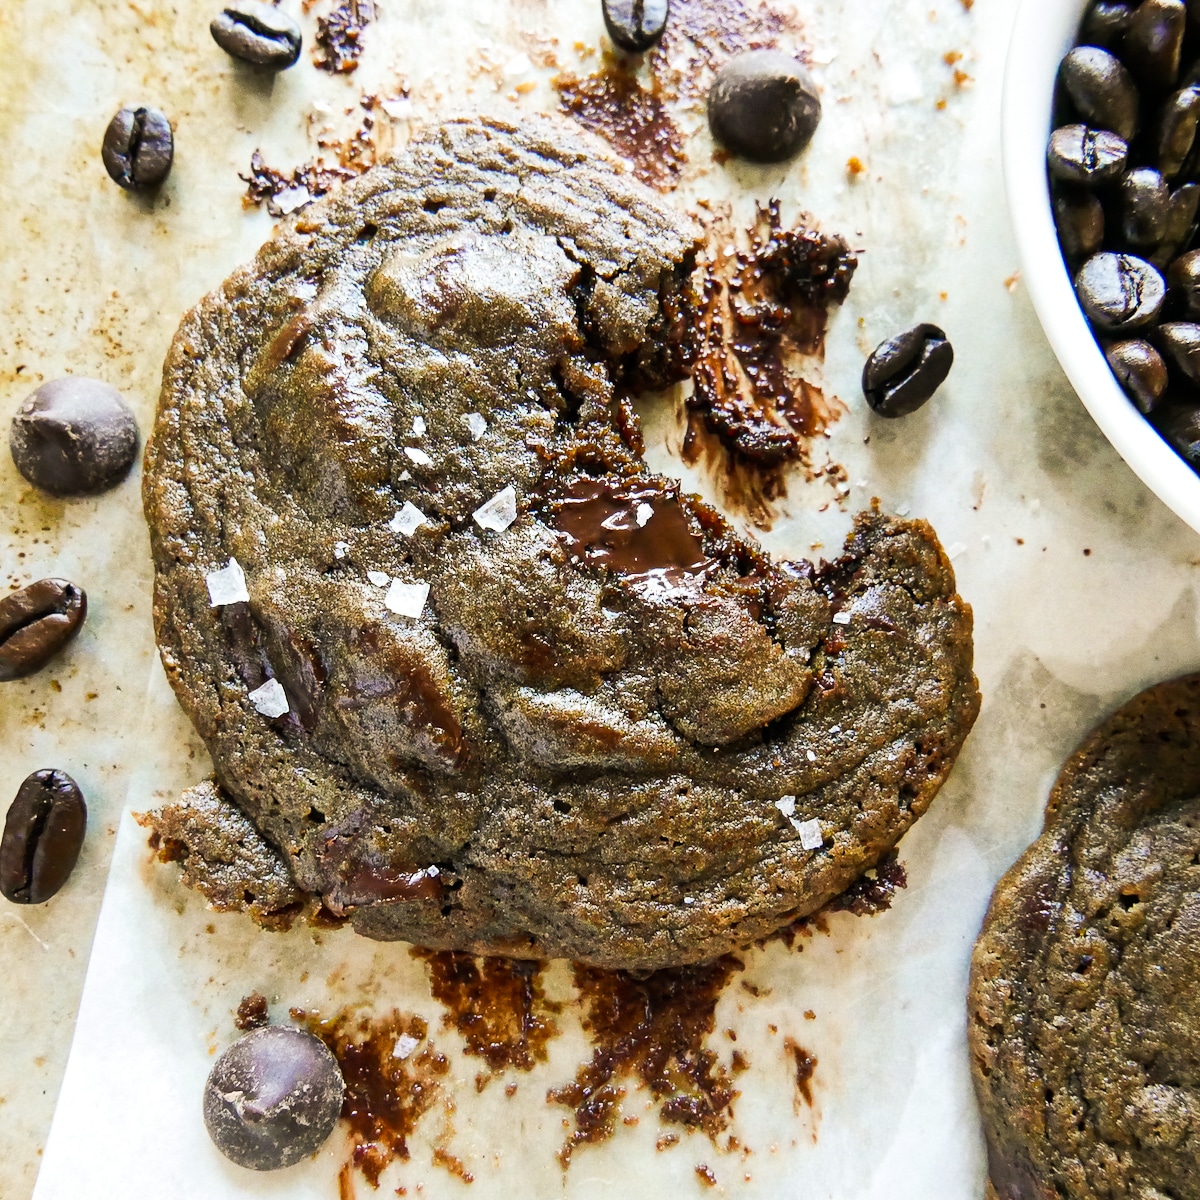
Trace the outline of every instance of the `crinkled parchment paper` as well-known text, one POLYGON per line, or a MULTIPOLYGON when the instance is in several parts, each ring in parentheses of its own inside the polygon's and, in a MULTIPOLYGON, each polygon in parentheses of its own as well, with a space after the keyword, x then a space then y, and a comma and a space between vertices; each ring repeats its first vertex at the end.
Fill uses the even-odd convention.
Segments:
MULTIPOLYGON (((849 495, 794 480, 764 543, 778 553, 834 555, 853 511, 878 495, 886 507, 930 518, 953 556, 962 593, 974 606, 984 710, 948 787, 900 848, 911 881, 890 912, 874 918, 835 917, 797 953, 779 945, 749 954, 743 977, 720 1000, 712 1046, 728 1064, 735 1043, 748 1058, 731 1130, 749 1152, 722 1152, 699 1133, 657 1152, 661 1128, 649 1096, 631 1087, 614 1140, 580 1149, 565 1177, 555 1159, 567 1111, 544 1101, 587 1054, 567 969, 551 968, 547 988, 568 1003, 545 1064, 477 1090, 457 1033, 441 1029, 423 967, 402 946, 372 945, 343 932, 261 933, 240 916, 215 916, 148 857, 144 833, 129 817, 204 777, 208 767, 154 660, 149 615, 149 564, 134 478, 105 498, 62 504, 35 495, 0 454, 5 586, 62 573, 88 588, 93 611, 83 635, 53 667, 0 693, 0 795, 10 796, 28 770, 56 764, 76 773, 91 800, 92 825, 81 868, 62 894, 38 910, 0 906, 0 1196, 27 1198, 40 1161, 37 1200, 336 1196, 347 1144, 339 1132, 314 1161, 262 1177, 231 1167, 211 1146, 200 1123, 200 1090, 215 1054, 236 1036, 231 1013, 247 992, 263 991, 279 1020, 291 1005, 330 1011, 349 1003, 422 1014, 451 1065, 442 1096, 411 1139, 411 1158, 384 1174, 384 1191, 450 1197, 468 1185, 432 1162, 438 1147, 462 1161, 475 1196, 705 1195, 704 1164, 721 1192, 746 1196, 973 1200, 982 1193, 982 1148, 966 1065, 964 997, 969 949, 994 881, 1035 832, 1057 765, 1097 715, 1147 683, 1200 665, 1195 588, 1200 541, 1155 501, 1102 440, 1056 368, 1023 293, 1004 206, 998 155, 1000 79, 1012 6, 1004 0, 806 0, 799 11, 826 112, 809 153, 784 169, 714 164, 700 111, 685 113, 690 161, 677 202, 730 201, 744 222, 758 200, 779 196, 787 220, 803 208, 864 252, 848 302, 831 323, 824 383, 849 406, 822 450, 848 470, 849 495), (949 383, 922 412, 893 424, 870 418, 856 384, 865 353, 879 340, 920 319, 946 328, 958 355, 949 383), (783 1042, 791 1036, 817 1058, 812 1107, 797 1099, 783 1042)), ((382 0, 357 75, 331 79, 306 63, 270 82, 232 63, 208 39, 211 0, 6 0, 0 12, 0 262, 0 415, 6 419, 36 382, 69 371, 99 375, 124 389, 149 429, 162 359, 180 313, 252 253, 271 228, 266 213, 242 211, 238 176, 257 147, 270 164, 289 168, 312 156, 316 128, 328 120, 353 128, 362 91, 396 99, 384 135, 401 144, 414 122, 466 107, 511 114, 553 107, 545 40, 566 70, 592 70, 603 40, 594 0, 382 0), (106 181, 97 152, 106 119, 123 102, 157 103, 177 124, 177 166, 157 199, 130 198, 106 181)), ((681 465, 678 398, 644 404, 652 465, 717 499, 719 480, 681 465)))

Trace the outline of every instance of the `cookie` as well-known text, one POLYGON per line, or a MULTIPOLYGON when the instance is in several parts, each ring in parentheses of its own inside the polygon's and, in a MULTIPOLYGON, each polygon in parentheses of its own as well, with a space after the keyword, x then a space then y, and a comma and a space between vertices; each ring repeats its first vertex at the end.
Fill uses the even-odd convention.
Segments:
MULTIPOLYGON (((291 897, 281 877, 368 936, 464 950, 645 969, 706 959, 816 909, 877 861, 925 810, 947 774, 978 710, 969 614, 936 538, 926 523, 862 514, 840 560, 822 566, 773 560, 707 506, 646 468, 631 396, 687 377, 692 308, 689 281, 701 235, 591 140, 545 117, 520 124, 465 118, 429 130, 404 152, 285 221, 255 260, 185 317, 168 357, 143 488, 156 568, 154 622, 170 683, 212 753, 216 785, 171 807, 168 835, 175 858, 238 841, 221 823, 249 821, 278 858, 271 894, 291 897)), ((235 869, 262 856, 255 852, 188 872, 219 905, 262 908, 263 889, 235 869)))
POLYGON ((1200 743, 1200 674, 1150 687, 1106 720, 1067 761, 1049 798, 1044 831, 998 885, 973 956, 969 998, 969 1032, 973 1076, 987 1134, 991 1197, 1001 1200, 1078 1200, 1117 1196, 1138 1200, 1196 1200, 1200 1195, 1194 1138, 1200 1127, 1200 743))

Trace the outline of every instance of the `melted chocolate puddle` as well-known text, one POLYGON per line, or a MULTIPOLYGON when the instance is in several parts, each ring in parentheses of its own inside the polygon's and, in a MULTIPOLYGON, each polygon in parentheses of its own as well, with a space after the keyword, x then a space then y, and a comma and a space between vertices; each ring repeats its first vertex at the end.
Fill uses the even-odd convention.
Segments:
POLYGON ((408 1139, 419 1121, 439 1097, 450 1062, 427 1039, 427 1024, 420 1018, 395 1012, 377 1019, 347 1009, 326 1019, 316 1012, 292 1009, 291 1016, 327 1045, 342 1069, 346 1088, 341 1117, 348 1125, 355 1148, 339 1183, 343 1196, 353 1193, 349 1167, 356 1167, 373 1187, 378 1188, 381 1174, 392 1161, 409 1159, 408 1139))
POLYGON ((411 955, 424 961, 429 969, 432 994, 446 1008, 443 1023, 456 1029, 466 1042, 465 1054, 484 1059, 489 1072, 476 1077, 477 1090, 481 1090, 491 1078, 507 1069, 528 1071, 547 1058, 546 1045, 559 1031, 554 1017, 563 1006, 546 998, 542 984, 543 962, 476 957, 463 952, 437 952, 414 947, 411 955))
POLYGON ((573 1083, 548 1091, 548 1101, 573 1109, 574 1125, 558 1155, 566 1168, 578 1145, 606 1140, 614 1134, 625 1088, 620 1081, 632 1078, 647 1087, 659 1106, 660 1121, 701 1130, 713 1140, 728 1127, 737 1091, 717 1055, 703 1044, 713 1030, 715 1007, 726 984, 745 965, 738 959, 727 955, 711 963, 654 972, 642 979, 621 971, 612 972, 576 965, 574 975, 584 1008, 584 1026, 595 1046, 591 1060, 580 1065, 573 1083))
POLYGON ((618 61, 609 59, 599 71, 582 78, 559 76, 552 82, 559 93, 561 109, 584 127, 606 139, 620 155, 631 163, 635 176, 644 183, 663 191, 669 191, 678 185, 686 158, 683 135, 671 118, 657 89, 646 89, 618 61))

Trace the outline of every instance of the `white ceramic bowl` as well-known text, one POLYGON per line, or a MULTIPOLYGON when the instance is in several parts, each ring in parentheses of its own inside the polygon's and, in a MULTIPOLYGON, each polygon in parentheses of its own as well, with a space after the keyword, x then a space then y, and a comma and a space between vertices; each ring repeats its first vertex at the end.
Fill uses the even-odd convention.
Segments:
POLYGON ((1022 0, 1016 17, 1007 57, 1003 104, 1003 153, 1007 196, 1022 263, 1023 278, 1046 335, 1077 395, 1120 455, 1148 487, 1192 528, 1200 531, 1200 478, 1158 435, 1117 384, 1079 306, 1056 238, 1046 168, 1046 148, 1051 128, 1051 108, 1058 65, 1073 43, 1087 0, 1022 0))

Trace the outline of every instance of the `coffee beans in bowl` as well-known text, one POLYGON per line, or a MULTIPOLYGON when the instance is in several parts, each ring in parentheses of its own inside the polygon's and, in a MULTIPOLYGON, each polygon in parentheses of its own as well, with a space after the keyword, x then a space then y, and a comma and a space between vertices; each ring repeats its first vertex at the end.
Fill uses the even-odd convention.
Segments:
POLYGON ((63 887, 77 862, 86 832, 87 809, 82 793, 73 779, 60 769, 38 770, 25 779, 9 809, 0 843, 0 892, 11 902, 21 904, 40 904, 50 899, 63 887))
POLYGON ((39 670, 77 635, 86 617, 87 599, 84 590, 64 579, 46 578, 15 591, 0 599, 0 683, 22 678, 39 670))
POLYGON ((1189 27, 1184 0, 1142 0, 1138 5, 1096 0, 1084 12, 1076 45, 1060 60, 1054 116, 1046 157, 1058 242, 1072 277, 1078 301, 1116 379, 1130 401, 1188 463, 1197 465, 1195 430, 1200 423, 1200 252, 1197 242, 1197 213, 1200 195, 1200 29, 1189 27))
POLYGON ((70 376, 43 384, 26 399, 14 416, 10 431, 10 449, 15 466, 28 481, 54 495, 71 496, 99 493, 116 485, 127 475, 137 454, 139 435, 135 417, 119 392, 105 382, 81 377, 70 376))

